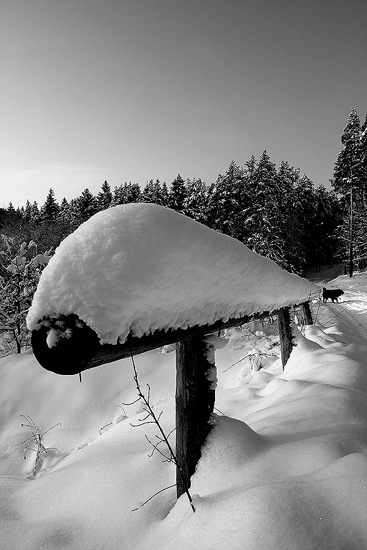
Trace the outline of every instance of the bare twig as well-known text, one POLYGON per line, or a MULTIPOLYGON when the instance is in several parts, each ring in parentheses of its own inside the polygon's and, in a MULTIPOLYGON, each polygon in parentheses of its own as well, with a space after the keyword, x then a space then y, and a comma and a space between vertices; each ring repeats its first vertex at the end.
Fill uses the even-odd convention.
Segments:
MULTIPOLYGON (((159 494, 167 490, 176 486, 176 484, 174 484, 169 486, 168 486, 158 491, 141 504, 140 506, 132 510, 132 511, 136 511, 138 510, 145 505, 151 500, 159 494)), ((195 513, 195 508, 194 511, 195 513)))
MULTIPOLYGON (((262 356, 267 357, 278 357, 278 355, 274 353, 269 353, 262 351, 255 346, 253 342, 251 344, 253 349, 256 351, 252 352, 249 352, 244 356, 237 361, 230 365, 230 366, 223 370, 223 372, 226 372, 236 365, 247 359, 248 359, 253 367, 253 361, 252 363, 253 358, 262 356)), ((276 345, 269 337, 264 334, 263 336, 259 337, 259 339, 265 339, 269 344, 270 349, 276 345)), ((249 333, 255 336, 255 334, 251 329, 249 333)))
POLYGON ((40 429, 34 422, 32 418, 28 415, 19 415, 26 420, 26 423, 21 423, 21 426, 30 428, 32 431, 32 435, 20 443, 20 445, 27 443, 25 447, 23 457, 26 461, 27 451, 30 450, 36 452, 36 458, 34 466, 32 470, 34 476, 36 474, 37 466, 42 454, 47 454, 47 451, 51 448, 46 448, 43 444, 43 439, 44 435, 54 428, 62 424, 58 423, 51 427, 42 434, 40 429), (34 449, 30 446, 33 444, 38 448, 34 449))
MULTIPOLYGON (((148 391, 147 397, 142 391, 138 376, 137 369, 135 364, 134 357, 131 352, 131 357, 134 374, 134 379, 138 395, 138 400, 140 400, 143 405, 143 410, 147 412, 147 417, 145 418, 152 417, 151 421, 143 420, 138 426, 155 423, 161 435, 159 443, 155 445, 146 437, 151 445, 153 446, 153 454, 155 449, 166 458, 165 459, 175 464, 181 478, 181 481, 193 512, 196 512, 191 495, 185 481, 182 470, 177 460, 177 458, 168 439, 173 429, 167 437, 161 425, 160 420, 162 414, 162 410, 157 417, 150 403, 150 387, 147 383, 148 391), (169 452, 168 457, 157 448, 157 445, 164 442, 169 452)), ((142 506, 151 500, 156 495, 169 488, 168 487, 159 491, 142 504, 142 506)), ((176 484, 169 486, 172 487, 176 486, 176 484)))
POLYGON ((100 428, 99 431, 99 432, 101 436, 104 432, 104 429, 105 431, 108 427, 113 425, 113 423, 111 422, 109 423, 108 423, 100 428))
MULTIPOLYGON (((155 444, 150 440, 146 434, 145 433, 145 437, 149 443, 152 447, 153 448, 152 452, 148 455, 149 457, 153 456, 154 452, 155 451, 156 451, 165 459, 164 462, 172 462, 172 458, 164 454, 158 447, 158 445, 164 441, 163 439, 159 438, 161 440, 156 444, 155 444)), ((157 438, 159 437, 157 436, 156 436, 157 438)))
POLYGON ((134 404, 140 401, 140 400, 139 396, 137 399, 131 402, 123 402, 121 403, 125 406, 129 406, 134 404))

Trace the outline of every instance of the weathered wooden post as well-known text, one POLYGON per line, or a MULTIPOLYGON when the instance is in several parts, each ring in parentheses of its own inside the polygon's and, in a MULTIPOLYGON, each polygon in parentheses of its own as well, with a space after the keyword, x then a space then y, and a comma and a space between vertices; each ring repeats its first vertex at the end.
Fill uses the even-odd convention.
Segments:
POLYGON ((280 309, 278 313, 278 323, 280 343, 281 357, 282 365, 284 370, 285 365, 289 359, 293 346, 293 338, 291 326, 291 322, 290 309, 287 307, 280 309))
POLYGON ((313 325, 313 320, 311 311, 310 304, 309 302, 303 302, 300 306, 299 312, 300 320, 300 324, 305 325, 313 325))
POLYGON ((214 361, 214 347, 199 336, 192 336, 177 344, 176 352, 176 455, 178 466, 176 473, 177 497, 181 496, 190 486, 190 479, 194 472, 201 455, 201 449, 211 428, 210 421, 215 399, 216 373, 214 361))

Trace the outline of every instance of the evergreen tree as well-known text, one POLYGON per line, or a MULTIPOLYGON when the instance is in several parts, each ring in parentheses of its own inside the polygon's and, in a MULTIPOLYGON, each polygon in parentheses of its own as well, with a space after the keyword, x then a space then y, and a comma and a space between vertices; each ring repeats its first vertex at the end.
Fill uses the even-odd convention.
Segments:
POLYGON ((171 186, 169 190, 168 197, 168 202, 167 206, 177 211, 182 212, 184 208, 184 203, 187 196, 187 192, 185 182, 179 173, 176 178, 172 181, 171 186))
POLYGON ((40 212, 38 207, 38 203, 35 201, 32 205, 28 199, 26 202, 26 204, 22 214, 23 219, 26 223, 30 223, 34 224, 40 221, 40 212))
POLYGON ((27 199, 25 207, 23 211, 23 217, 26 222, 30 222, 31 218, 31 204, 29 200, 27 199))
POLYGON ((6 221, 6 218, 7 214, 5 209, 1 208, 0 209, 0 229, 2 228, 6 221))
POLYGON ((127 203, 128 202, 127 197, 128 194, 127 189, 127 184, 125 183, 124 185, 120 184, 119 186, 115 186, 113 193, 111 205, 115 206, 127 203))
POLYGON ((22 225, 22 216, 19 208, 15 209, 11 201, 6 210, 2 225, 2 231, 5 235, 12 236, 12 234, 18 234, 21 229, 22 225))
POLYGON ((69 208, 69 204, 66 198, 67 197, 63 197, 63 198, 60 205, 59 213, 59 217, 63 216, 68 209, 69 208))
POLYGON ((79 197, 78 197, 73 205, 79 223, 83 223, 96 213, 98 210, 98 206, 96 198, 89 190, 90 189, 86 188, 79 197))
POLYGON ((365 125, 361 126, 357 111, 353 108, 349 116, 341 139, 343 147, 339 153, 335 164, 332 185, 334 189, 340 196, 340 202, 344 209, 344 219, 339 231, 343 243, 344 253, 344 258, 348 265, 348 274, 352 277, 356 261, 361 262, 366 256, 366 235, 365 237, 367 210, 367 175, 366 162, 367 139, 365 135, 365 125))
POLYGON ((7 213, 10 215, 15 215, 16 213, 16 211, 12 203, 13 202, 9 202, 9 204, 7 208, 7 213))
POLYGON ((157 203, 159 196, 159 180, 156 180, 156 182, 152 179, 147 182, 147 183, 143 189, 142 194, 142 198, 143 202, 153 203, 157 203))
POLYGON ((140 187, 137 183, 133 184, 130 181, 129 183, 125 182, 124 184, 120 184, 120 186, 114 188, 114 190, 111 205, 112 206, 129 203, 141 202, 142 198, 142 193, 140 187))
POLYGON ((38 204, 35 200, 31 205, 30 210, 30 217, 33 222, 34 222, 38 221, 40 214, 38 204))
MULTIPOLYGON (((359 117, 356 110, 353 108, 348 118, 341 140, 343 147, 339 152, 335 165, 332 185, 335 191, 344 196, 352 191, 357 191, 357 195, 360 195, 360 192, 363 188, 363 161, 362 138, 362 132, 359 117)), ((355 200, 362 197, 354 196, 355 200)))
POLYGON ((306 268, 306 250, 303 237, 304 233, 304 205, 303 194, 312 189, 312 183, 307 177, 300 178, 299 170, 289 165, 288 162, 282 161, 277 171, 277 185, 275 186, 273 215, 274 219, 274 233, 278 235, 279 249, 282 256, 283 265, 287 270, 303 274, 305 274, 306 268))
POLYGON ((60 230, 60 242, 68 235, 74 231, 80 224, 81 222, 78 218, 78 208, 74 201, 74 204, 68 202, 66 198, 64 197, 61 202, 57 220, 57 224, 60 230))
POLYGON ((55 198, 54 190, 50 188, 44 204, 41 208, 40 214, 42 222, 53 222, 56 220, 59 210, 59 206, 55 198))
POLYGON ((168 188, 166 182, 163 182, 161 185, 161 202, 162 206, 166 206, 168 205, 169 197, 169 193, 168 188))
POLYGON ((187 180, 186 185, 186 197, 184 200, 184 214, 204 224, 208 223, 207 209, 208 201, 208 189, 205 183, 199 178, 198 179, 194 178, 193 180, 187 180))
POLYGON ((279 216, 279 199, 281 191, 279 187, 279 181, 275 164, 271 162, 269 155, 264 151, 260 157, 250 183, 250 190, 251 203, 250 216, 247 217, 246 224, 249 230, 250 234, 248 241, 249 246, 255 251, 261 255, 269 257, 284 266, 286 262, 283 256, 283 245, 281 237, 275 227, 279 216))
POLYGON ((361 179, 362 195, 366 206, 367 202, 367 113, 365 119, 361 127, 360 150, 361 148, 361 179))
POLYGON ((139 185, 140 184, 128 182, 130 183, 127 186, 127 202, 130 203, 134 203, 141 202, 142 196, 141 190, 139 185))
POLYGON ((243 241, 245 238, 245 227, 244 223, 246 210, 244 209, 245 197, 245 185, 244 170, 233 161, 224 175, 219 174, 215 183, 208 188, 207 193, 208 196, 207 201, 207 214, 209 226, 226 234, 243 241))
POLYGON ((98 193, 97 198, 97 206, 98 210, 104 210, 110 207, 112 200, 113 197, 110 186, 106 180, 105 180, 101 187, 101 191, 98 193))
POLYGON ((144 188, 142 192, 141 198, 143 202, 155 203, 159 205, 166 206, 168 198, 168 194, 166 184, 161 185, 159 179, 155 180, 151 179, 144 188))

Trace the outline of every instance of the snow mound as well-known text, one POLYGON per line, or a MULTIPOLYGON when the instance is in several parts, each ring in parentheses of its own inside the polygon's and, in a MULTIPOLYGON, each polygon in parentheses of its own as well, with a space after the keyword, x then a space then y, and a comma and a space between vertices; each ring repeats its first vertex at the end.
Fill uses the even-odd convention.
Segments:
MULTIPOLYGON (((31 353, 0 359, 0 513, 1 548, 15 550, 63 549, 70 550, 362 550, 367 548, 366 506, 367 502, 367 317, 356 312, 353 304, 317 304, 313 311, 319 325, 296 332, 297 343, 283 372, 279 361, 253 372, 240 361, 254 342, 250 335, 257 337, 256 348, 260 351, 266 349, 262 333, 272 334, 271 328, 252 322, 245 327, 225 331, 229 341, 225 348, 218 345, 216 353, 218 372, 214 425, 202 450, 202 455, 191 481, 191 494, 197 511, 193 513, 185 493, 176 501, 174 464, 163 457, 149 442, 159 443, 159 432, 154 424, 143 421, 146 415, 141 403, 135 403, 136 393, 131 359, 118 360, 105 368, 84 371, 81 385, 77 377, 61 377, 39 368, 31 353), (37 454, 28 449, 26 462, 22 459, 30 429, 20 425, 24 420, 21 414, 30 416, 41 428, 47 453, 43 453, 35 475, 28 475, 37 454)), ((175 354, 153 351, 135 357, 141 388, 151 388, 151 402, 173 447, 175 436, 175 354)), ((159 444, 159 450, 166 453, 166 448, 159 444)), ((367 302, 367 283, 363 301, 367 302)))
MULTIPOLYGON (((157 331, 204 325, 265 311, 273 311, 282 307, 307 301, 312 293, 319 292, 319 288, 308 281, 281 269, 274 262, 251 251, 237 240, 217 232, 173 210, 151 204, 140 203, 117 206, 96 214, 62 242, 42 274, 27 321, 30 330, 38 329, 43 318, 75 314, 97 333, 101 343, 123 343, 129 333, 137 337, 157 331)), ((54 345, 58 335, 51 334, 48 345, 54 345)))

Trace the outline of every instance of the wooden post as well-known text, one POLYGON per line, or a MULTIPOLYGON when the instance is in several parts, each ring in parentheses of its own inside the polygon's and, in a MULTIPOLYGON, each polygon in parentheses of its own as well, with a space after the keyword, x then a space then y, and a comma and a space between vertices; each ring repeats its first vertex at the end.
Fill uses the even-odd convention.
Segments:
POLYGON ((214 347, 206 342, 203 336, 193 336, 177 344, 176 358, 176 456, 178 465, 176 474, 177 490, 177 498, 190 487, 190 477, 194 474, 196 466, 201 456, 201 448, 211 428, 210 420, 214 405, 216 380, 216 373, 214 361, 214 347))
POLYGON ((286 307, 279 310, 278 315, 278 324, 280 341, 281 357, 283 369, 289 358, 292 350, 293 344, 293 337, 291 327, 291 322, 290 311, 288 307, 286 307))
POLYGON ((300 319, 300 324, 305 325, 313 325, 313 320, 310 306, 309 302, 305 302, 300 305, 299 315, 300 319))

